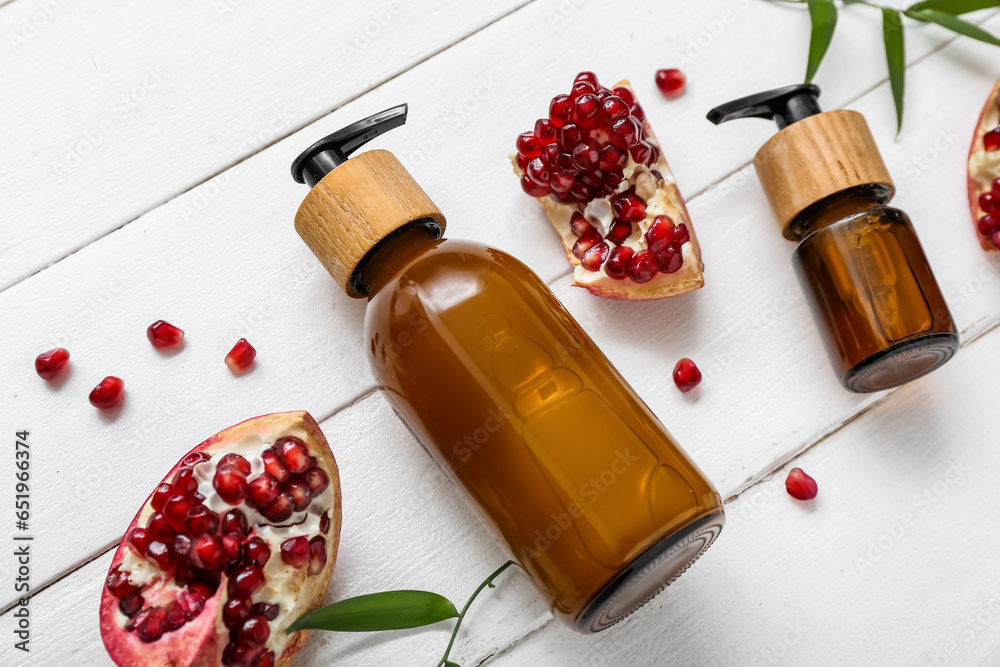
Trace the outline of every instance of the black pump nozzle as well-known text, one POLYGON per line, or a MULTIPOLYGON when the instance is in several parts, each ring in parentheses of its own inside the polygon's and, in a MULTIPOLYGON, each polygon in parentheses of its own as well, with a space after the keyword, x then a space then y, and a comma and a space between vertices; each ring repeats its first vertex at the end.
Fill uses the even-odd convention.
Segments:
POLYGON ((387 131, 403 125, 406 119, 408 105, 404 103, 377 113, 358 121, 327 136, 315 143, 304 151, 293 161, 291 169, 293 179, 299 183, 307 183, 311 189, 327 174, 339 165, 346 161, 351 154, 366 143, 387 131))
POLYGON ((717 124, 735 119, 753 117, 774 120, 780 130, 804 118, 821 113, 818 98, 821 91, 816 84, 797 84, 771 90, 737 99, 714 108, 706 116, 712 123, 717 124))

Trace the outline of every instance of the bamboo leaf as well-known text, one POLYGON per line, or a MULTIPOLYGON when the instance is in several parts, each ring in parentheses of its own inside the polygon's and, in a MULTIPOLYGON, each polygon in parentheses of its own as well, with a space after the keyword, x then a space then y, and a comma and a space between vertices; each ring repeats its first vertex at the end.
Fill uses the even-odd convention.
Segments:
POLYGON ((949 13, 932 9, 922 9, 917 11, 908 10, 904 13, 909 17, 924 22, 937 24, 962 35, 1000 47, 1000 40, 992 34, 973 24, 965 21, 949 13))
POLYGON ((912 12, 916 12, 928 9, 945 12, 954 15, 958 15, 987 8, 996 7, 1000 7, 1000 0, 924 0, 909 7, 906 11, 908 16, 912 12))
POLYGON ((883 21, 883 35, 890 82, 896 110, 897 122, 897 135, 901 130, 903 117, 905 81, 905 46, 903 29, 900 12, 894 8, 882 7, 883 21))
POLYGON ((808 5, 811 22, 811 33, 805 80, 806 84, 812 81, 827 51, 833 36, 837 20, 837 9, 833 0, 808 0, 808 5))
POLYGON ((305 629, 314 629, 345 632, 362 632, 407 629, 433 624, 459 616, 458 611, 450 601, 437 594, 423 591, 401 590, 364 595, 343 600, 315 610, 299 618, 288 628, 287 633, 305 629))

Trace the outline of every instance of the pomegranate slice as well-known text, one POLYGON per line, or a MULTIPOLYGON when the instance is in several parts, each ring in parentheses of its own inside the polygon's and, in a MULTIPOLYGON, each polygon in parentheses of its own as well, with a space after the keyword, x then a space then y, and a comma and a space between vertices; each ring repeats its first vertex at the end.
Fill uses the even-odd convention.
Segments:
POLYGON ((591 72, 579 73, 569 94, 554 97, 547 117, 536 122, 534 131, 521 134, 516 141, 517 153, 511 158, 525 193, 537 198, 563 242, 569 262, 574 265, 574 284, 602 297, 632 300, 658 299, 698 289, 704 285, 701 252, 686 206, 653 132, 627 80, 610 89, 601 86, 591 72))
POLYGON ((979 118, 970 149, 968 161, 968 192, 971 211, 979 240, 984 250, 991 251, 1000 251, 1000 218, 997 214, 1000 205, 1000 81, 997 81, 985 103, 979 118))
POLYGON ((286 665, 308 638, 309 630, 286 635, 285 630, 295 619, 320 605, 335 565, 341 524, 340 484, 337 466, 326 440, 313 418, 304 411, 259 416, 218 433, 189 452, 164 478, 137 513, 114 556, 101 599, 100 620, 102 639, 112 660, 121 667, 196 667, 218 665, 286 665), (238 493, 222 496, 215 488, 231 489, 247 469, 250 484, 266 473, 263 452, 273 452, 277 442, 285 453, 295 452, 297 468, 305 461, 309 468, 279 484, 279 491, 291 497, 286 487, 291 483, 310 491, 309 503, 275 520, 238 493))

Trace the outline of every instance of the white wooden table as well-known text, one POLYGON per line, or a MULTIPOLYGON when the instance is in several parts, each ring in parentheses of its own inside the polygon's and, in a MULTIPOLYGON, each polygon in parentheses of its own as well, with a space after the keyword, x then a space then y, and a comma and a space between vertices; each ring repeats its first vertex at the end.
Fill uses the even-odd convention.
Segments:
MULTIPOLYGON (((687 575, 620 627, 586 638, 556 624, 524 575, 514 570, 475 605, 452 655, 462 665, 959 665, 1000 664, 1000 438, 998 432, 1000 264, 980 250, 968 219, 963 168, 973 123, 1000 68, 1000 51, 933 27, 908 29, 907 124, 897 140, 881 47, 879 18, 871 8, 849 7, 819 77, 826 108, 849 107, 865 112, 898 184, 897 205, 910 212, 963 335, 961 354, 933 375, 883 395, 846 394, 832 375, 790 265, 792 245, 780 238, 750 165, 753 152, 775 129, 763 121, 712 127, 703 117, 708 108, 734 97, 802 79, 809 18, 800 7, 754 0, 600 2, 579 0, 273 2, 233 0, 144 3, 121 0, 9 0, 0 7, 0 313, 0 425, 7 461, 0 463, 0 534, 13 537, 13 436, 31 430, 32 472, 31 654, 13 650, 14 559, 0 547, 0 665, 109 665, 98 634, 97 603, 113 548, 145 495, 183 452, 215 432, 250 415, 306 408, 321 422, 342 468, 344 519, 340 558, 326 600, 394 588, 426 588, 460 601, 508 556, 389 408, 372 381, 362 351, 363 303, 345 297, 294 233, 291 219, 306 190, 289 179, 289 162, 303 147, 344 124, 401 101, 410 103, 409 123, 373 145, 393 149, 449 218, 449 234, 497 245, 525 261, 548 282, 726 496, 730 521, 718 542, 687 575), (704 247, 707 287, 690 295, 649 303, 611 302, 568 287, 569 266, 539 207, 521 193, 506 158, 512 144, 582 68, 608 81, 630 78, 677 175, 704 247), (89 389, 108 373, 125 379, 128 399, 116 417, 102 416, 86 402, 89 389), (187 330, 187 344, 177 355, 159 355, 145 340, 144 327, 161 317, 187 330), (51 386, 34 376, 32 358, 55 345, 73 353, 69 377, 51 386), (820 497, 807 507, 786 496, 782 480, 789 467, 802 466, 819 481, 820 497), (688 95, 666 103, 652 84, 655 69, 676 64, 689 74, 688 95), (673 387, 669 373, 679 356, 694 357, 706 375, 697 393, 684 397, 673 387), (221 359, 241 335, 260 352, 254 372, 234 378, 221 359)), ((296 665, 434 665, 448 640, 450 623, 421 630, 379 635, 315 635, 296 665)), ((986 11, 970 17, 1000 34, 1000 15, 986 11)))

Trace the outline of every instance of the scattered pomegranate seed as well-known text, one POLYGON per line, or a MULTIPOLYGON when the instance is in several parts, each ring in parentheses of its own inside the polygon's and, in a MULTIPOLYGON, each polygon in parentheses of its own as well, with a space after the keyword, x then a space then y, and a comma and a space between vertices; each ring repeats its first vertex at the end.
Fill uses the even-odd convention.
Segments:
POLYGON ((678 97, 684 94, 686 85, 686 76, 681 70, 674 68, 658 70, 655 75, 655 82, 660 91, 667 97, 671 99, 678 97))
POLYGON ((785 483, 787 493, 798 500, 811 500, 816 497, 818 489, 817 482, 800 468, 793 468, 788 475, 785 483))
POLYGON ((147 327, 147 338, 154 347, 159 348, 164 348, 175 347, 181 344, 184 338, 184 332, 179 328, 163 320, 158 320, 147 327))
POLYGON ((101 409, 109 409, 119 404, 124 397, 124 384, 122 380, 113 376, 108 376, 97 385, 89 394, 89 401, 95 407, 101 409))
POLYGON ((244 338, 240 338, 225 358, 226 364, 232 372, 238 373, 247 369, 253 362, 256 356, 256 351, 250 343, 244 338))
POLYGON ((984 135, 984 147, 987 152, 994 152, 1000 149, 1000 127, 992 129, 984 135))
POLYGON ((303 567, 309 560, 310 552, 308 539, 303 535, 283 541, 281 545, 281 557, 283 562, 294 567, 303 567))
POLYGON ((65 367, 69 360, 69 352, 64 348, 57 348, 38 355, 35 360, 35 369, 37 374, 42 378, 46 380, 50 380, 56 377, 65 367))
POLYGON ((688 358, 683 358, 677 362, 673 371, 673 377, 675 384, 681 392, 686 392, 690 391, 700 384, 702 378, 702 374, 694 362, 688 358))

